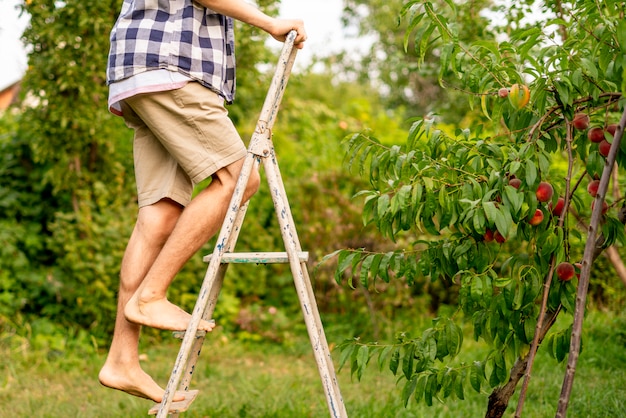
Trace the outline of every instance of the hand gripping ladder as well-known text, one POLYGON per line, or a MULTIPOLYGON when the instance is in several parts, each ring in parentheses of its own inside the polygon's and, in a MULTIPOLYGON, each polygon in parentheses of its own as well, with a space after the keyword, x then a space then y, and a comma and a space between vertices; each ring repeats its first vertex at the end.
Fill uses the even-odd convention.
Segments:
POLYGON ((190 382, 206 333, 197 329, 202 318, 208 320, 212 317, 227 267, 229 263, 289 263, 324 390, 331 417, 346 418, 347 414, 340 392, 330 353, 306 267, 307 253, 302 251, 275 156, 271 135, 273 125, 297 52, 294 43, 296 32, 291 30, 286 40, 254 133, 251 138, 244 164, 213 252, 204 258, 209 263, 189 325, 183 337, 181 346, 161 403, 156 404, 149 412, 163 418, 172 415, 177 416, 188 408, 198 391, 189 391, 190 382), (247 202, 242 205, 243 194, 252 170, 258 170, 262 160, 286 251, 274 253, 232 253, 248 206, 247 202), (171 401, 176 390, 186 392, 185 400, 178 402, 171 401))

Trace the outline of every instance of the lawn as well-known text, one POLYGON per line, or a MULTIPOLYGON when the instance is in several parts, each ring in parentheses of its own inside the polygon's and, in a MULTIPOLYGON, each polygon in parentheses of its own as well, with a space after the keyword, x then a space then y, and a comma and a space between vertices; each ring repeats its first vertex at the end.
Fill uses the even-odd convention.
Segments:
MULTIPOLYGON (((313 356, 305 334, 287 346, 263 342, 238 341, 218 331, 205 344, 192 386, 201 392, 184 417, 325 417, 329 415, 313 356)), ((4 335, 0 342, 0 405, 0 417, 144 417, 153 403, 101 387, 97 381, 97 373, 104 360, 104 350, 31 350, 29 342, 4 335)), ((568 417, 626 417, 626 315, 616 316, 604 313, 593 313, 586 323, 585 349, 580 359, 568 417)), ((381 372, 373 365, 359 382, 350 378, 349 369, 342 369, 337 376, 349 417, 484 417, 488 394, 469 393, 465 401, 453 400, 428 407, 411 403, 406 409, 400 400, 400 386, 396 386, 396 378, 386 371, 381 372)), ((563 375, 564 364, 559 364, 540 351, 524 412, 527 417, 553 417, 563 375)), ((177 341, 168 341, 143 346, 143 367, 160 382, 166 382, 178 350, 177 341)), ((483 349, 467 338, 465 344, 470 351, 483 349)), ((327 327, 331 345, 336 334, 331 323, 327 327)), ((514 404, 509 407, 508 417, 512 416, 514 404)))

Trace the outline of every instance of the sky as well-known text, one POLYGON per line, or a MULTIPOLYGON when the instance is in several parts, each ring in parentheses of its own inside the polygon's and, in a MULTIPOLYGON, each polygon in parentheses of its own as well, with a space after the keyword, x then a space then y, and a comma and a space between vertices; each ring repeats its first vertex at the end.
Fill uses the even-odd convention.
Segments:
POLYGON ((349 46, 351 42, 346 36, 342 28, 340 18, 343 7, 343 1, 339 0, 281 0, 280 17, 287 18, 299 18, 304 20, 308 38, 303 49, 298 52, 297 62, 302 61, 306 63, 314 56, 326 56, 339 51, 349 46))
MULTIPOLYGON (((302 18, 305 22, 308 38, 304 49, 298 52, 296 63, 308 64, 313 56, 326 56, 334 52, 338 52, 356 41, 348 39, 343 32, 340 19, 343 4, 342 0, 281 0, 280 17, 291 18, 302 18)), ((0 67, 0 89, 7 87, 20 79, 27 66, 26 55, 20 37, 29 20, 25 16, 19 17, 19 11, 16 7, 20 0, 0 0, 0 51, 4 62, 0 67)))
POLYGON ((19 2, 16 0, 0 0, 0 51, 2 58, 2 65, 0 65, 0 90, 20 80, 27 66, 26 57, 21 41, 19 39, 28 21, 27 18, 19 16, 19 11, 14 7, 19 2))

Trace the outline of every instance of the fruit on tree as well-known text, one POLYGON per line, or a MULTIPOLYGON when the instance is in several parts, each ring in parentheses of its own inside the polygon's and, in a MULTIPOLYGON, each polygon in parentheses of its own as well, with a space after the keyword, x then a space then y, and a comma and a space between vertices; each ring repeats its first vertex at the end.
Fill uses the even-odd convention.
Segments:
POLYGON ((615 133, 617 129, 618 125, 616 124, 611 124, 607 126, 606 130, 613 138, 615 135, 615 133))
POLYGON ((508 184, 515 188, 515 189, 519 189, 519 188, 521 185, 521 180, 517 178, 511 178, 508 184))
POLYGON ((593 197, 596 197, 600 181, 596 179, 597 180, 593 180, 588 184, 587 189, 588 193, 593 197))
POLYGON ((546 202, 550 201, 552 197, 554 192, 553 188, 551 184, 547 182, 540 182, 536 191, 536 196, 538 201, 542 202, 546 202))
POLYGON ((564 205, 565 201, 563 197, 559 197, 556 204, 552 209, 552 205, 551 201, 549 205, 551 209, 551 210, 554 215, 559 216, 563 213, 564 205))
POLYGON ((579 262, 575 263, 574 264, 575 269, 576 273, 576 275, 579 279, 580 277, 580 273, 582 269, 582 264, 579 262))
POLYGON ((520 84, 514 84, 510 87, 508 96, 510 104, 516 109, 521 109, 527 105, 529 101, 530 97, 530 93, 529 89, 526 85, 520 84))
POLYGON ((533 226, 537 226, 538 225, 543 221, 544 217, 543 213, 540 209, 536 209, 535 213, 531 219, 529 220, 529 224, 533 226))
POLYGON ((601 155, 607 158, 611 147, 611 143, 610 143, 605 139, 604 139, 599 143, 598 148, 598 150, 601 155))
POLYGON ((573 125, 575 129, 581 130, 585 130, 589 128, 590 119, 588 115, 584 113, 580 112, 576 113, 572 121, 572 125, 573 125))
POLYGON ((483 236, 484 241, 487 242, 492 242, 494 239, 494 232, 492 231, 493 230, 487 229, 483 236))
POLYGON ((591 142, 596 143, 600 143, 603 139, 604 141, 604 130, 600 127, 594 127, 588 130, 588 138, 591 142))
POLYGON ((506 239, 500 232, 496 230, 494 234, 494 237, 495 241, 501 244, 505 242, 506 240, 506 239))
MULTIPOLYGON (((602 210, 601 212, 604 216, 608 210, 608 205, 606 201, 603 201, 602 204, 602 210)), ((595 205, 595 200, 594 200, 591 205, 591 209, 593 212, 595 205)))
POLYGON ((562 281, 569 281, 573 278, 575 274, 575 270, 574 265, 568 262, 562 262, 557 265, 556 270, 557 277, 562 281))
POLYGON ((504 87, 503 87, 498 90, 498 95, 499 97, 504 99, 504 98, 508 97, 509 93, 509 92, 508 88, 504 87))

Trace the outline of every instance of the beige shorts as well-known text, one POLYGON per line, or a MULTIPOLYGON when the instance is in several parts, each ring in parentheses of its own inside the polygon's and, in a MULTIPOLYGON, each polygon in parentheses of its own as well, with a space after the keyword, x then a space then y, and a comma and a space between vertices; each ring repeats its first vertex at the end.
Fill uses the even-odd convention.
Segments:
POLYGON ((206 179, 222 168, 244 157, 246 153, 246 148, 229 117, 222 98, 214 92, 195 82, 190 82, 182 88, 168 91, 136 95, 122 102, 123 115, 127 125, 135 130, 133 149, 135 173, 139 207, 153 204, 164 198, 169 198, 186 207, 191 199, 194 185, 206 179))

